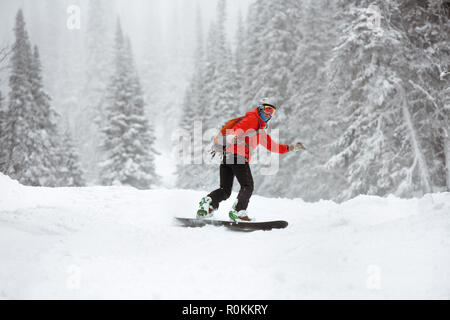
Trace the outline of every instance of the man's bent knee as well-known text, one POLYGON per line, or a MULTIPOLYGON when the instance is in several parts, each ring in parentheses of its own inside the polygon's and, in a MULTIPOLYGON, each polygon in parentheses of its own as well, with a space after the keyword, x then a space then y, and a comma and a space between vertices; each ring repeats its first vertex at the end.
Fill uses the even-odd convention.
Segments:
POLYGON ((229 198, 230 198, 231 194, 232 193, 230 189, 221 188, 223 193, 223 197, 225 201, 226 200, 229 198))

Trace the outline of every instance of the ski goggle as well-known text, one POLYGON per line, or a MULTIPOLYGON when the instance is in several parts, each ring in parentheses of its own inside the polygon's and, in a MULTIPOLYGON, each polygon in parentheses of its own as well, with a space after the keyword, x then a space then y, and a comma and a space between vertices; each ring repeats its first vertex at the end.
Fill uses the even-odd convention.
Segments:
POLYGON ((273 107, 268 105, 264 105, 262 106, 263 108, 263 112, 268 115, 273 116, 275 113, 276 109, 273 107))

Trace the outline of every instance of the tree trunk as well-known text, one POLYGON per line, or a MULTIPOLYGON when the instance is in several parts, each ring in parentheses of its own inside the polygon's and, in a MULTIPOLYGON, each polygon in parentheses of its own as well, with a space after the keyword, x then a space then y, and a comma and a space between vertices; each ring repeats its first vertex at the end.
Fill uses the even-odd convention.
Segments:
POLYGON ((446 181, 447 191, 449 191, 450 193, 450 138, 448 133, 446 129, 445 131, 444 138, 444 151, 445 163, 446 177, 446 181))
POLYGON ((398 85, 399 91, 401 95, 402 106, 402 110, 405 122, 407 126, 411 145, 413 150, 414 156, 417 158, 419 170, 419 174, 425 193, 429 193, 432 192, 432 189, 430 181, 430 176, 427 164, 426 165, 425 157, 420 146, 418 137, 417 132, 414 126, 410 112, 408 108, 408 104, 405 89, 400 85, 398 85))

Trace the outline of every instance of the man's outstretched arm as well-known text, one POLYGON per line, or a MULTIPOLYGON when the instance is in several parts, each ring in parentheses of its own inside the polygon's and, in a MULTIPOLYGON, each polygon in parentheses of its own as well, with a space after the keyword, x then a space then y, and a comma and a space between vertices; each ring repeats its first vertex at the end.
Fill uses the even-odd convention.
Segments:
POLYGON ((272 139, 269 134, 266 133, 265 130, 261 130, 260 133, 260 144, 264 146, 267 149, 272 152, 283 154, 289 152, 289 145, 285 144, 279 144, 272 139))
POLYGON ((260 136, 261 140, 260 143, 266 148, 270 151, 273 152, 279 153, 281 154, 289 152, 296 152, 302 150, 306 150, 306 147, 301 142, 297 142, 296 144, 287 145, 283 144, 279 144, 272 139, 263 129, 260 136))

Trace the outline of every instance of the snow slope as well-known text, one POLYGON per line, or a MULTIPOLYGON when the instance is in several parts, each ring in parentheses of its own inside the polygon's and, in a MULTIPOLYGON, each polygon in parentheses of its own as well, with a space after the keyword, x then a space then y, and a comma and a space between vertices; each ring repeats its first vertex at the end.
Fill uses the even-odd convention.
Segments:
MULTIPOLYGON (((450 298, 450 193, 428 195, 420 199, 404 200, 392 197, 386 198, 363 196, 341 204, 328 201, 307 204, 301 200, 252 198, 249 210, 258 219, 285 219, 291 223, 286 230, 239 232, 211 226, 200 229, 187 229, 174 225, 172 216, 191 216, 202 193, 188 190, 160 190, 140 191, 126 187, 50 188, 25 187, 0 174, 0 299, 76 298, 217 299, 266 299, 363 298, 383 299, 450 298)), ((231 199, 220 209, 219 216, 225 217, 231 199)))

